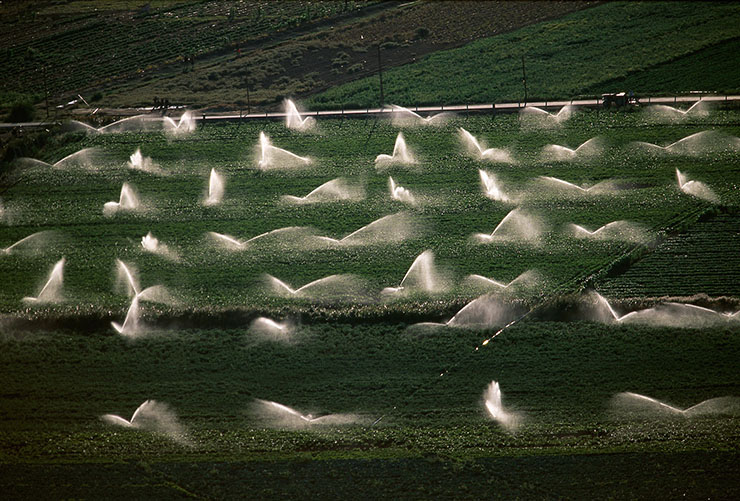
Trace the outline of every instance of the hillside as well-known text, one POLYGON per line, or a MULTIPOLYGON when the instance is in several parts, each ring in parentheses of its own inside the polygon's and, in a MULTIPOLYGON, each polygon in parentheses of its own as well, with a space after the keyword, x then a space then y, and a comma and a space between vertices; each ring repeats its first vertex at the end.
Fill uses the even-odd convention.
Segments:
POLYGON ((381 45, 383 66, 387 68, 407 63, 439 50, 457 46, 590 6, 592 2, 310 2, 152 2, 147 9, 136 3, 93 2, 13 4, 0 6, 0 60, 8 75, 0 85, 0 109, 22 98, 40 102, 47 86, 53 106, 82 96, 94 106, 119 107, 150 105, 155 97, 197 108, 243 108, 250 106, 275 106, 285 95, 302 96, 375 73, 377 66, 376 46, 381 45))
MULTIPOLYGON (((461 48, 434 53, 416 63, 386 71, 383 76, 385 102, 406 105, 524 101, 525 95, 522 79, 522 63, 525 67, 529 101, 597 96, 603 92, 633 90, 637 92, 672 93, 702 90, 733 92, 740 89, 738 66, 729 62, 736 59, 737 38, 740 34, 740 6, 733 3, 658 2, 636 3, 613 2, 497 36, 475 41, 461 48)), ((308 100, 307 104, 316 109, 328 108, 378 106, 380 95, 378 77, 371 77, 331 89, 308 100)))

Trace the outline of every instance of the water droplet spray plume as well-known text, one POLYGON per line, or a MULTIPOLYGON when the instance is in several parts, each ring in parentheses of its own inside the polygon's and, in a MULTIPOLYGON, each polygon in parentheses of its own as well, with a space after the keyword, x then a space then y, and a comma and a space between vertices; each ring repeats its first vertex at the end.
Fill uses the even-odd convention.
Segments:
POLYGON ((63 271, 64 265, 66 261, 64 257, 54 265, 49 275, 47 280, 36 297, 24 297, 22 302, 34 304, 55 303, 62 301, 63 271))
POLYGON ((266 170, 274 168, 292 168, 309 165, 313 162, 309 157, 302 157, 283 149, 273 146, 268 137, 264 132, 260 132, 258 147, 258 158, 257 164, 259 169, 266 170))
POLYGON ((382 154, 378 155, 375 160, 376 167, 384 167, 396 164, 411 165, 416 164, 417 161, 413 153, 406 143, 402 133, 400 131, 396 139, 392 155, 382 154))
POLYGON ((316 120, 312 117, 301 118, 301 115, 297 108, 296 104, 291 99, 287 99, 284 101, 285 115, 285 125, 287 128, 299 131, 307 131, 313 129, 316 125, 316 120))
POLYGON ((204 201, 204 205, 216 205, 221 203, 225 189, 225 183, 223 178, 215 169, 211 169, 207 195, 204 201))

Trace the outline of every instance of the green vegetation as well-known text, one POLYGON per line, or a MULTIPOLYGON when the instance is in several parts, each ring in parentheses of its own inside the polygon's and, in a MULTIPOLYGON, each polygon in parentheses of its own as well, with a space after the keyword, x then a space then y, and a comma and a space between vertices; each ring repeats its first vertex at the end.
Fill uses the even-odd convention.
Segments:
MULTIPOLYGON (((386 71, 383 75, 385 102, 408 105, 521 101, 525 99, 522 83, 522 57, 525 62, 529 100, 574 98, 581 95, 591 96, 612 90, 665 93, 697 90, 737 91, 737 70, 733 64, 740 17, 740 9, 736 4, 720 3, 666 2, 627 3, 611 2, 554 20, 526 27, 513 32, 473 42, 461 48, 431 54, 421 61, 386 71), (672 67, 681 69, 665 79, 672 67)), ((378 106, 380 92, 377 77, 370 77, 325 91, 307 101, 313 109, 378 106)))
POLYGON ((32 102, 28 101, 15 101, 11 108, 5 120, 9 122, 31 122, 34 118, 35 110, 32 102))
POLYGON ((694 294, 733 295, 726 303, 737 310, 735 234, 738 218, 738 157, 727 138, 740 135, 737 109, 718 109, 667 124, 648 111, 621 113, 582 111, 559 127, 545 128, 515 115, 458 116, 440 127, 406 129, 403 134, 420 161, 416 166, 374 167, 375 155, 392 151, 398 128, 375 119, 323 120, 314 133, 298 134, 273 121, 207 125, 178 139, 156 132, 56 136, 39 151, 50 164, 86 146, 98 149, 89 166, 70 164, 51 167, 20 161, 4 179, 1 248, 39 230, 56 232, 40 243, 1 256, 0 393, 0 464, 11 498, 39 495, 39 484, 58 496, 87 496, 107 492, 144 496, 192 495, 220 498, 247 489, 261 497, 294 495, 299 487, 312 493, 355 492, 481 499, 493 490, 502 497, 615 493, 638 497, 683 490, 701 495, 738 492, 738 480, 728 473, 737 459, 738 416, 725 415, 686 419, 632 417, 617 413, 610 400, 619 391, 636 391, 685 408, 708 398, 740 394, 736 355, 739 348, 736 323, 694 330, 545 320, 560 314, 528 317, 481 347, 494 330, 446 329, 425 332, 407 328, 413 322, 446 320, 477 293, 458 284, 472 272, 507 282, 527 269, 540 269, 546 280, 537 290, 504 297, 533 304, 562 294, 563 316, 572 316, 579 290, 589 285, 621 301, 651 300, 654 295, 694 294), (308 226, 318 235, 341 237, 380 217, 402 211, 419 222, 419 232, 407 241, 345 248, 308 248, 272 239, 230 253, 204 236, 211 230, 245 239, 284 226, 308 226), (539 247, 516 241, 483 245, 470 242, 471 233, 491 231, 515 205, 486 199, 481 192, 478 168, 495 173, 505 191, 520 198, 519 206, 540 219, 546 232, 539 247), (137 340, 115 334, 109 321, 122 321, 131 300, 113 284, 116 257, 138 268, 142 287, 163 283, 180 302, 170 307, 142 301, 142 314, 151 331, 137 340), (273 297, 264 283, 264 272, 297 286, 333 273, 352 273, 364 281, 371 298, 354 304, 273 297), (105 412, 128 416, 149 397, 171 405, 188 431, 189 446, 143 431, 114 428, 98 420, 105 412), (414 295, 398 301, 379 301, 378 290, 398 283, 415 257, 428 248, 456 286, 442 296, 414 295), (376 425, 277 430, 253 410, 255 398, 277 401, 305 412, 357 413, 376 425), (630 243, 575 239, 566 232, 570 221, 594 228, 620 218, 643 224, 658 245, 654 250, 630 243), (364 200, 296 206, 279 201, 283 194, 302 195, 339 175, 365 186, 364 200), (486 417, 481 395, 492 379, 500 382, 506 405, 525 416, 521 429, 510 435, 486 417), (308 167, 260 171, 254 149, 263 130, 275 145, 314 159, 308 167), (37 291, 53 262, 66 257, 63 304, 33 307, 20 302, 37 291), (457 131, 461 126, 490 146, 509 149, 516 164, 481 162, 464 154, 457 131), (719 135, 683 154, 649 155, 631 145, 638 140, 664 145, 709 128, 719 135), (260 337, 248 324, 263 314, 295 322, 295 335, 289 344, 260 337), (542 157, 548 143, 575 147, 596 135, 602 139, 594 156, 571 162, 542 157), (549 188, 536 178, 547 174, 586 186, 614 178, 622 189, 583 195, 549 188), (123 181, 136 187, 146 211, 103 216, 103 203, 117 199, 123 181), (677 190, 675 168, 711 186, 722 202, 714 206, 677 190), (225 175, 227 192, 220 206, 202 205, 211 168, 225 175), (180 256, 176 262, 142 251, 139 240, 150 230, 180 256), (389 174, 418 197, 417 207, 390 200, 387 184, 389 174), (126 168, 127 158, 139 147, 160 169, 159 174, 126 168), (697 463, 703 464, 702 475, 685 475, 697 463), (545 468, 547 473, 533 475, 527 468, 545 468))
MULTIPOLYGON (((145 286, 159 284, 169 286, 183 302, 171 314, 214 310, 277 311, 316 311, 309 301, 287 301, 271 297, 262 275, 268 273, 295 287, 334 273, 348 273, 360 277, 372 298, 384 287, 397 285, 416 256, 428 248, 435 252, 439 268, 447 270, 458 284, 467 274, 478 274, 508 282, 529 268, 541 271, 546 281, 529 300, 559 292, 573 292, 588 284, 587 279, 636 247, 631 243, 577 239, 568 234, 567 224, 576 223, 592 229, 621 218, 643 225, 653 238, 682 229, 708 210, 709 204, 680 192, 675 185, 675 168, 711 186, 733 215, 737 204, 736 177, 737 156, 735 152, 706 153, 654 156, 642 154, 630 144, 640 139, 663 145, 712 127, 728 136, 740 135, 733 111, 715 111, 709 117, 671 125, 657 125, 646 112, 627 115, 589 112, 574 116, 563 129, 529 129, 514 116, 459 117, 446 126, 408 130, 404 137, 421 159, 418 166, 375 169, 374 156, 392 150, 397 131, 390 123, 359 120, 323 122, 318 133, 303 135, 286 131, 279 122, 203 127, 190 137, 172 140, 159 133, 126 133, 84 137, 42 158, 52 163, 84 147, 97 147, 101 156, 93 172, 80 167, 54 168, 27 165, 15 173, 22 180, 7 191, 3 200, 12 223, 0 238, 3 247, 40 230, 59 230, 41 253, 15 252, 0 261, 0 269, 9 280, 0 297, 0 308, 7 313, 23 311, 19 299, 32 293, 55 261, 65 255, 67 303, 34 311, 55 317, 61 315, 124 313, 129 300, 112 289, 114 258, 136 263, 145 286), (221 249, 205 236, 210 231, 231 235, 241 240, 287 226, 309 227, 312 234, 340 238, 379 218, 403 211, 418 224, 418 233, 400 244, 341 247, 291 245, 276 238, 258 241, 235 253, 221 249), (541 246, 513 242, 482 246, 471 241, 473 233, 490 233, 515 205, 488 200, 481 193, 478 169, 493 171, 507 191, 525 199, 519 205, 542 222, 544 232, 541 246), (321 184, 340 176, 366 186, 366 199, 304 206, 281 203, 281 195, 303 196, 321 184), (276 145, 314 159, 308 168, 259 171, 253 153, 262 129, 276 145), (481 163, 463 153, 457 129, 462 126, 490 145, 510 149, 516 165, 481 163), (597 162, 554 162, 541 159, 543 146, 551 143, 575 147, 596 135, 603 141, 597 162), (583 196, 556 191, 536 177, 553 176, 585 186, 612 178, 630 188, 583 196), (117 200, 124 181, 136 188, 142 200, 144 211, 103 216, 103 203, 117 200), (212 167, 226 177, 225 202, 211 207, 202 205, 212 167), (139 241, 149 231, 180 254, 180 262, 142 251, 139 241), (164 172, 163 176, 126 168, 126 161, 138 146, 164 172), (415 208, 389 199, 388 175, 413 192, 421 201, 415 208)), ((390 304, 368 302, 351 314, 361 316, 418 310, 436 319, 449 315, 477 294, 459 286, 434 301, 421 297, 390 304)), ((619 294, 630 298, 636 291, 626 289, 619 294)))
POLYGON ((720 104, 707 112, 669 121, 647 110, 619 113, 582 110, 557 127, 514 115, 457 115, 441 126, 404 129, 404 138, 419 160, 417 165, 376 168, 375 155, 391 152, 399 130, 388 121, 371 119, 320 120, 316 131, 298 134, 278 122, 206 123, 191 134, 173 138, 160 131, 59 135, 38 144, 40 160, 54 163, 83 148, 95 148, 88 164, 63 163, 55 167, 19 160, 3 178, 0 249, 40 230, 54 232, 35 244, 0 254, 0 423, 0 466, 10 498, 27 498, 50 493, 59 498, 97 495, 238 497, 247 490, 259 498, 295 496, 297 492, 459 498, 615 495, 640 498, 686 491, 695 497, 733 495, 740 490, 733 468, 738 458, 739 416, 731 412, 687 418, 627 415, 612 404, 615 393, 632 390, 686 408, 709 398, 740 395, 736 355, 740 346, 736 321, 698 329, 591 323, 578 314, 582 289, 591 287, 623 303, 651 303, 664 296, 725 295, 724 309, 738 310, 736 238, 739 209, 738 109, 720 104), (475 273, 507 282, 529 269, 540 270, 545 280, 534 289, 501 294, 502 299, 520 306, 548 303, 483 345, 497 330, 408 328, 412 323, 445 320, 480 293, 463 285, 464 276, 475 273), (218 247, 205 233, 214 231, 245 239, 280 227, 305 226, 314 234, 339 238, 383 216, 404 211, 419 227, 408 240, 347 247, 310 246, 270 237, 233 252, 218 247), (109 324, 122 321, 132 299, 115 285, 116 258, 138 269, 142 288, 162 283, 179 302, 169 307, 141 299, 144 334, 133 339, 118 335, 109 324), (364 283, 369 297, 344 302, 275 297, 265 284, 266 272, 296 287, 334 273, 351 273, 364 283), (98 418, 108 412, 128 417, 147 398, 170 404, 188 431, 188 445, 142 430, 111 427, 98 418), (380 289, 398 284, 415 257, 430 248, 452 288, 439 296, 416 293, 400 300, 380 300, 380 289), (255 398, 276 401, 307 413, 357 413, 364 423, 283 430, 254 411, 255 398), (544 232, 538 246, 517 240, 480 244, 471 241, 471 234, 491 231, 517 205, 541 221, 544 232), (570 222, 594 228, 622 218, 642 225, 650 236, 650 245, 574 238, 567 229, 570 222), (339 176, 365 187, 364 199, 295 206, 281 201, 281 195, 301 196, 339 176), (255 150, 261 130, 279 147, 313 159, 307 167, 259 170, 255 150), (517 433, 509 433, 487 417, 481 395, 492 379, 501 383, 505 406, 525 416, 517 433), (64 303, 34 306, 20 300, 37 293, 53 263, 65 256, 64 303), (483 162, 464 153, 459 135, 460 126, 491 147, 508 149, 515 163, 483 162), (264 337, 248 326, 258 314, 292 322, 296 329, 290 343, 264 337), (103 203, 117 200, 124 181, 137 188, 144 210, 104 216, 103 203), (679 191, 675 169, 709 186, 721 200, 715 205, 679 191), (491 171, 516 204, 491 200, 482 195, 478 169, 491 171), (615 179, 614 189, 587 193, 554 189, 538 176, 553 176, 584 186, 615 179), (591 153, 567 162, 546 155, 547 144, 574 148, 596 136, 591 153), (211 168, 226 177, 224 202, 210 207, 203 204, 211 168), (633 145, 636 140, 665 145, 709 129, 683 151, 662 154, 633 145), (149 230, 179 256, 177 261, 143 251, 140 240, 149 230), (418 198, 414 206, 389 199, 389 175, 418 198), (125 163, 137 148, 158 167, 155 173, 131 169, 125 163))
POLYGON ((433 480, 435 470, 464 472, 472 483, 462 497, 476 497, 492 488, 487 477, 506 480, 501 492, 544 492, 570 495, 583 489, 581 468, 597 470, 610 463, 609 474, 593 472, 593 489, 612 489, 626 494, 671 480, 673 486, 705 492, 735 492, 739 486, 727 472, 732 460, 737 458, 737 418, 634 420, 613 413, 609 403, 614 393, 627 390, 642 392, 685 407, 711 396, 736 395, 740 389, 736 368, 737 335, 728 329, 691 330, 604 326, 590 323, 524 322, 508 331, 479 353, 469 349, 483 333, 453 329, 426 336, 411 335, 399 324, 355 325, 331 323, 301 327, 294 345, 259 340, 245 329, 176 329, 130 343, 108 331, 86 333, 63 331, 26 332, 6 328, 1 341, 0 364, 3 384, 0 469, 14 478, 10 492, 18 496, 37 491, 42 472, 47 492, 93 492, 106 487, 118 492, 136 488, 117 481, 123 474, 144 493, 158 492, 163 478, 190 491, 215 495, 230 486, 252 486, 260 494, 292 492, 305 476, 312 493, 332 489, 369 490, 375 478, 383 492, 421 492, 420 478, 425 487, 451 496, 463 482, 450 478, 446 486, 433 480), (305 411, 360 412, 374 419, 384 416, 377 426, 321 427, 300 431, 271 429, 252 412, 253 398, 273 399, 305 411), (108 427, 96 418, 110 412, 128 416, 147 397, 170 403, 188 428, 193 446, 183 446, 149 433, 108 427), (521 429, 511 436, 486 419, 480 396, 492 378, 501 381, 506 404, 527 416, 521 429), (630 486, 620 485, 626 479, 638 479, 649 457, 665 466, 649 468, 655 479, 630 486), (534 475, 520 465, 533 463, 561 473, 534 475), (701 476, 677 475, 710 457, 701 476), (396 470, 398 485, 380 480, 387 470, 396 470), (490 463, 507 468, 493 473, 479 468, 490 463), (439 378, 440 369, 450 369, 449 375, 439 378), (287 469, 294 474, 279 482, 287 469), (261 471, 257 478, 244 472, 261 471), (707 476, 719 483, 706 485, 707 476), (90 476, 100 468, 105 474, 90 476), (611 477, 617 470, 624 478, 611 477))
POLYGON ((731 63, 740 49, 740 39, 735 38, 669 61, 652 66, 646 69, 629 73, 607 82, 600 82, 589 89, 585 93, 619 92, 629 89, 639 90, 642 95, 657 95, 675 93, 686 93, 697 90, 711 91, 730 94, 738 91, 734 82, 740 81, 740 69, 731 63))
POLYGON ((711 296, 740 296, 740 264, 737 252, 739 235, 737 231, 739 218, 737 212, 717 215, 693 225, 685 231, 670 236, 651 253, 616 278, 606 281, 602 286, 604 293, 612 295, 638 294, 648 296, 690 296, 694 294, 705 294, 711 296))

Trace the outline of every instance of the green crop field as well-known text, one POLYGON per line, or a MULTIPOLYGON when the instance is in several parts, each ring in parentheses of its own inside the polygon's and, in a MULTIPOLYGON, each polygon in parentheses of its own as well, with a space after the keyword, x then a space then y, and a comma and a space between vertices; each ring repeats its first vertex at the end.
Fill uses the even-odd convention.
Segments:
MULTIPOLYGON (((66 257, 66 303, 32 310, 38 314, 107 314, 125 308, 129 299, 113 292, 114 258, 136 264, 144 286, 162 284, 182 298, 175 310, 245 309, 294 308, 295 301, 286 302, 269 296, 262 276, 270 274, 295 287, 332 274, 354 274, 365 283, 367 309, 394 310, 396 303, 378 302, 379 290, 399 283, 416 256, 429 249, 435 253, 437 266, 451 277, 450 291, 423 308, 442 316, 476 295, 457 286, 467 274, 478 274, 507 282, 531 268, 544 275, 536 296, 579 290, 590 276, 641 245, 622 240, 577 239, 568 232, 570 222, 593 229, 619 219, 641 225, 645 244, 655 241, 721 206, 733 214, 737 205, 737 155, 734 137, 740 135, 733 111, 717 111, 706 117, 679 124, 657 124, 648 112, 623 115, 588 112, 575 115, 564 128, 534 129, 514 116, 457 117, 445 126, 405 130, 405 140, 420 159, 417 165, 376 168, 373 161, 378 153, 391 152, 398 130, 388 122, 369 120, 327 121, 313 134, 290 133, 278 122, 204 127, 188 138, 169 139, 162 133, 124 133, 83 137, 44 159, 52 163, 82 148, 94 148, 94 168, 73 166, 58 168, 21 163, 15 175, 21 180, 4 194, 7 226, 0 243, 4 248, 35 232, 52 231, 42 253, 22 247, 0 260, 3 273, 12 278, 0 298, 3 312, 25 311, 19 299, 31 294, 56 260, 66 257), (376 242, 365 245, 322 245, 314 239, 296 241, 277 235, 253 242, 236 251, 225 250, 207 238, 208 231, 230 235, 242 241, 276 229, 301 226, 309 237, 326 236, 338 239, 382 217, 400 214, 407 223, 407 238, 391 245, 376 242), (531 243, 505 240, 493 246, 474 242, 473 234, 490 232, 515 208, 522 209, 540 228, 540 237, 531 243), (365 199, 303 205, 282 202, 282 195, 302 196, 337 176, 364 188, 365 199), (300 168, 260 170, 254 157, 260 131, 264 131, 275 145, 312 158, 313 164, 300 168), (463 151, 458 129, 462 127, 490 145, 509 150, 515 163, 478 162, 463 151), (698 132, 709 136, 697 138, 696 153, 652 155, 633 145, 637 140, 665 145, 698 132), (682 193, 677 187, 675 169, 709 185, 721 200, 719 206, 682 193), (104 203, 117 200, 124 181, 138 190, 142 209, 105 216, 104 203), (542 158, 547 144, 575 147, 594 137, 594 152, 571 161, 542 158), (556 188, 540 178, 547 175, 584 186, 611 180, 617 188, 582 195, 556 188), (514 202, 494 201, 483 197, 478 170, 493 172, 514 202), (203 205, 211 168, 217 170, 227 180, 223 204, 203 205), (149 231, 172 249, 178 260, 145 252, 139 241, 149 231), (388 190, 389 175, 418 197, 415 206, 391 199, 388 190), (157 166, 155 174, 126 167, 127 159, 137 148, 157 166)), ((405 300, 427 302, 429 298, 411 296, 405 300)))
POLYGON ((700 303, 728 313, 739 309, 737 256, 740 113, 734 107, 717 105, 680 119, 648 109, 615 113, 581 110, 560 124, 526 115, 458 115, 439 126, 400 128, 387 119, 322 120, 308 132, 289 131, 281 122, 201 123, 192 134, 174 137, 159 130, 97 134, 69 133, 35 162, 21 159, 3 179, 0 252, 0 396, 0 468, 9 497, 100 497, 109 492, 137 497, 223 497, 329 496, 470 498, 493 497, 736 497, 740 488, 736 468, 740 430, 736 399, 704 414, 627 413, 615 395, 625 391, 648 395, 684 409, 711 398, 739 396, 737 319, 681 325, 599 322, 586 290, 594 289, 615 302, 619 311, 671 301, 700 303), (508 313, 477 326, 423 328, 418 322, 443 322, 484 292, 465 278, 473 273, 507 283, 528 270, 536 271, 534 282, 489 294, 508 313), (113 426, 99 419, 106 413, 127 418, 148 398, 164 403, 176 414, 184 436, 113 426), (381 294, 382 288, 398 286, 415 258, 428 249, 434 253, 437 293, 409 286, 408 294, 381 294), (296 426, 265 413, 258 399, 288 404, 303 413, 351 415, 346 424, 296 426), (283 196, 301 196, 339 176, 356 189, 356 198, 295 205, 283 196), (515 430, 499 424, 485 411, 483 393, 492 380, 500 383, 505 407, 518 416, 515 430), (295 288, 335 273, 352 276, 321 292, 285 297, 270 286, 266 273, 295 288), (117 258, 126 263, 139 280, 137 287, 165 286, 170 298, 132 297, 116 280, 117 258), (260 169, 259 136, 264 132, 274 146, 312 160, 260 169), (400 222, 379 237, 333 245, 318 237, 339 239, 387 215, 400 222), (64 257, 63 286, 54 301, 37 305, 22 298, 38 295, 54 264, 64 257), (464 149, 461 127, 490 147, 507 151, 511 162, 484 161, 464 149), (630 221, 631 231, 608 239, 575 237, 571 222, 592 230, 616 220, 630 221), (418 161, 411 165, 375 165, 376 155, 392 153, 399 130, 418 161), (118 200, 124 182, 136 189, 140 207, 105 214, 104 203, 118 200), (698 198, 679 189, 675 170, 711 189, 712 197, 698 198), (243 241, 287 226, 303 229, 278 232, 231 249, 207 235, 214 231, 243 241), (485 197, 479 175, 481 169, 495 176, 508 201, 485 197), (205 204, 212 168, 225 179, 221 203, 205 204), (491 233, 514 208, 523 215, 489 242, 475 241, 474 233, 491 233), (136 301, 142 317, 137 330, 118 333, 109 322, 122 323, 136 301), (290 326, 289 338, 251 326, 262 315, 290 326), (388 176, 415 195, 414 204, 390 198, 388 176), (146 252, 141 240, 150 231, 169 251, 146 252), (138 148, 151 162, 146 172, 126 165, 138 148), (543 176, 555 177, 593 191, 564 186, 543 176), (85 147, 87 154, 50 166, 85 147), (530 313, 500 333, 503 322, 530 313), (15 242, 37 232, 45 232, 12 248, 15 242), (577 149, 574 157, 551 145, 577 149), (520 231, 539 229, 528 239, 520 231))

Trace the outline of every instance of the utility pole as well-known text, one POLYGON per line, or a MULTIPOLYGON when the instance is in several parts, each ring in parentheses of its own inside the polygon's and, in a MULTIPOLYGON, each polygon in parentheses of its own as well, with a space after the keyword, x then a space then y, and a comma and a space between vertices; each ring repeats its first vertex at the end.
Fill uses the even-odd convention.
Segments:
POLYGON ((522 80, 524 88, 524 104, 526 105, 528 99, 527 82, 525 64, 524 56, 523 54, 521 58, 522 62, 522 66, 523 80, 522 80))
POLYGON ((380 43, 378 43, 377 48, 378 66, 378 70, 380 89, 380 108, 382 109, 384 105, 384 92, 383 87, 382 72, 380 43))
POLYGON ((247 82, 246 88, 247 96, 247 102, 248 114, 251 114, 251 103, 249 89, 250 84, 248 80, 247 82))
POLYGON ((44 90, 45 101, 46 113, 46 117, 48 120, 49 116, 49 105, 48 101, 49 93, 48 89, 47 72, 47 67, 45 64, 43 67, 44 90))

